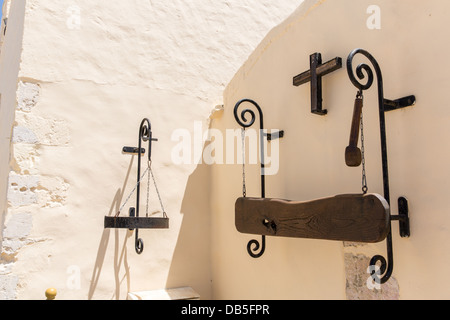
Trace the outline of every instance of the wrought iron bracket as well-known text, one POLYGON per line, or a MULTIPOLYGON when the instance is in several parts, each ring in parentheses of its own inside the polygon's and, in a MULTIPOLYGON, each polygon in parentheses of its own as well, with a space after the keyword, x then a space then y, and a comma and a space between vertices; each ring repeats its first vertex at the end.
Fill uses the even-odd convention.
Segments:
POLYGON ((403 108, 409 107, 415 105, 416 101, 416 100, 415 96, 411 95, 412 96, 409 96, 392 101, 393 100, 384 99, 384 111, 387 112, 397 110, 403 108))
POLYGON ((391 215, 391 220, 394 221, 399 221, 399 232, 401 237, 404 238, 409 238, 411 234, 410 231, 410 224, 409 213, 408 200, 404 197, 400 197, 398 200, 398 206, 399 214, 397 215, 391 215))
POLYGON ((122 229, 128 229, 132 231, 136 229, 165 229, 169 228, 169 222, 168 218, 155 218, 137 217, 132 216, 128 217, 106 217, 105 222, 105 228, 122 229))
POLYGON ((274 140, 283 138, 286 131, 282 130, 274 133, 265 133, 265 135, 267 139, 269 142, 274 140))
MULTIPOLYGON (((262 242, 251 240, 247 247, 248 253, 254 258, 260 258, 265 253, 266 236, 294 236, 319 239, 335 240, 348 237, 347 232, 339 232, 329 221, 326 214, 329 208, 336 208, 336 202, 342 203, 344 198, 350 201, 348 206, 343 206, 346 210, 353 207, 364 208, 364 205, 354 206, 355 203, 363 201, 368 195, 339 195, 334 198, 321 199, 307 203, 296 203, 287 200, 273 199, 265 199, 264 158, 264 152, 263 135, 261 135, 261 198, 247 198, 245 192, 243 198, 238 199, 235 206, 236 218, 236 226, 239 232, 262 235, 262 242), (314 225, 314 232, 305 231, 302 227, 295 231, 291 224, 294 219, 301 221, 311 219, 326 226, 322 234, 317 235, 318 225, 314 225), (315 218, 304 219, 302 214, 309 210, 315 218), (320 216, 325 219, 315 219, 320 216), (292 218, 293 213, 298 216, 292 218), (246 214, 251 209, 250 215, 246 214)), ((413 95, 395 100, 384 99, 382 74, 378 63, 366 50, 356 49, 349 54, 347 61, 347 70, 351 81, 359 90, 360 94, 372 86, 374 79, 374 74, 371 68, 366 64, 360 64, 356 69, 356 75, 361 80, 368 79, 366 84, 359 82, 353 72, 353 59, 356 54, 361 54, 368 58, 373 65, 376 73, 378 84, 379 110, 381 145, 384 198, 380 196, 381 210, 377 210, 382 219, 373 216, 363 217, 361 226, 367 228, 367 221, 371 219, 380 220, 380 227, 384 228, 380 234, 378 226, 369 225, 374 231, 373 236, 365 240, 369 242, 378 242, 386 240, 387 246, 388 260, 379 255, 373 257, 370 262, 371 267, 381 263, 380 272, 376 272, 374 267, 371 276, 375 282, 382 284, 388 281, 393 274, 392 221, 399 221, 399 231, 401 237, 411 237, 408 201, 405 197, 398 198, 398 215, 391 215, 386 135, 386 128, 385 113, 414 105, 417 99, 413 95)), ((311 55, 311 70, 295 77, 294 82, 295 87, 311 81, 312 105, 312 114, 326 115, 327 111, 322 109, 321 77, 340 68, 342 63, 340 58, 336 58, 322 65, 320 53, 311 55)), ((238 109, 242 103, 247 102, 255 106, 259 114, 261 133, 264 129, 262 108, 254 101, 249 99, 243 99, 236 104, 234 111, 235 120, 245 129, 252 126, 257 118, 254 111, 250 109, 245 109, 239 114, 238 109), (251 118, 247 119, 249 114, 251 118)), ((354 232, 354 238, 359 239, 367 235, 366 230, 360 230, 361 215, 359 214, 352 220, 358 228, 351 227, 349 231, 354 232)), ((266 134, 267 140, 274 139, 273 135, 266 134)), ((282 137, 285 131, 280 131, 277 137, 282 137)), ((345 215, 346 220, 348 225, 349 217, 345 215)), ((336 209, 333 217, 336 221, 336 209)), ((340 240, 344 241, 358 241, 356 240, 340 240)), ((372 201, 368 208, 374 204, 372 201)))
POLYGON ((299 86, 309 82, 311 83, 311 112, 314 114, 323 116, 327 114, 327 110, 323 109, 322 88, 322 77, 341 68, 342 68, 342 60, 339 56, 323 64, 322 63, 322 57, 320 53, 315 53, 310 56, 310 70, 304 72, 298 75, 293 78, 293 86, 299 86))
POLYGON ((104 220, 104 228, 123 229, 135 230, 135 250, 140 255, 143 251, 144 245, 143 240, 138 236, 139 229, 165 229, 169 228, 169 218, 165 217, 161 218, 153 217, 139 217, 140 199, 141 164, 141 158, 146 152, 145 148, 142 148, 142 142, 148 142, 148 163, 151 164, 152 142, 159 140, 152 137, 151 124, 148 118, 143 119, 139 128, 139 140, 138 147, 123 147, 122 152, 126 154, 138 155, 137 181, 136 188, 136 203, 135 207, 130 207, 128 217, 106 216, 104 220))
MULTIPOLYGON (((371 54, 365 50, 361 49, 355 49, 349 55, 347 59, 347 72, 352 83, 361 93, 365 90, 371 89, 374 79, 374 74, 369 65, 362 63, 356 67, 356 77, 353 68, 353 60, 356 55, 360 54, 366 57, 373 66, 377 77, 378 93, 378 101, 380 129, 383 181, 384 198, 390 205, 389 171, 388 173, 388 156, 386 133, 386 129, 385 112, 392 111, 414 105, 417 99, 413 95, 395 100, 389 100, 384 97, 383 79, 379 64, 371 54), (367 78, 367 83, 359 82, 367 78)), ((392 229, 386 239, 388 261, 381 255, 374 256, 369 263, 373 267, 379 263, 381 264, 380 269, 381 273, 372 272, 372 277, 375 282, 379 284, 385 284, 392 276, 394 263, 392 237, 392 229)), ((408 202, 406 198, 402 197, 398 199, 399 211, 399 215, 391 215, 391 221, 399 221, 400 225, 399 227, 401 237, 410 237, 410 224, 408 202)))
POLYGON ((124 148, 123 146, 122 152, 125 154, 137 155, 138 154, 144 155, 146 151, 145 148, 141 148, 141 150, 139 153, 139 149, 136 147, 129 147, 125 146, 124 148))
MULTIPOLYGON (((254 100, 248 99, 243 99, 238 101, 234 109, 234 117, 238 124, 244 129, 251 127, 254 123, 256 119, 255 112, 251 109, 244 109, 239 115, 238 110, 243 103, 250 103, 256 108, 259 116, 260 124, 260 155, 261 163, 260 165, 261 169, 260 173, 261 181, 261 198, 265 198, 265 160, 264 144, 263 137, 265 136, 268 141, 272 141, 276 139, 283 138, 285 133, 283 130, 275 133, 264 133, 264 126, 263 113, 261 107, 254 100), (247 119, 246 115, 250 115, 251 119, 247 119)), ((266 236, 262 235, 261 243, 257 240, 254 239, 248 242, 247 249, 249 255, 253 258, 260 258, 264 254, 266 246, 266 236)))

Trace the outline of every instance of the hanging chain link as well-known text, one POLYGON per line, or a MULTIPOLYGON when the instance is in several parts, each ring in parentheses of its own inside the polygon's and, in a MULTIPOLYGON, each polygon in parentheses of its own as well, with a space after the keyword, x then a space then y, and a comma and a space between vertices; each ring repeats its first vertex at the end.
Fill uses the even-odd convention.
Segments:
POLYGON ((151 165, 150 160, 149 162, 148 160, 148 164, 147 171, 148 172, 147 179, 147 191, 146 208, 146 217, 148 218, 149 200, 150 181, 151 165))
POLYGON ((243 196, 245 199, 246 195, 246 186, 245 167, 245 161, 246 157, 245 152, 245 134, 246 136, 245 128, 242 128, 241 132, 242 140, 242 163, 243 167, 242 170, 243 188, 243 196))
POLYGON ((136 190, 138 186, 142 180, 149 170, 149 168, 147 168, 147 169, 140 178, 140 179, 134 187, 133 189, 127 197, 126 199, 118 211, 115 216, 117 218, 119 216, 123 209, 125 207, 129 200, 136 190))
MULTIPOLYGON (((368 190, 367 178, 366 173, 365 153, 365 149, 364 142, 365 142, 364 131, 363 110, 361 113, 361 126, 360 124, 361 130, 361 144, 362 164, 362 188, 363 194, 367 194, 368 190)), ((363 95, 362 91, 358 91, 357 98, 359 98, 363 100, 363 95)))
MULTIPOLYGON (((149 172, 151 175, 155 188, 160 204, 161 208, 164 218, 167 218, 167 216, 160 194, 159 190, 157 186, 156 180, 154 176, 153 171, 151 167, 151 163, 149 160, 149 172)), ((148 204, 148 197, 147 199, 147 206, 148 204)), ((148 182, 148 187, 150 183, 151 182, 148 182)), ((150 191, 147 191, 147 195, 149 192, 150 191)), ((149 179, 148 179, 149 181, 151 180, 149 179)), ((150 174, 149 177, 150 179, 150 174)))
POLYGON ((156 180, 154 176, 153 171, 151 167, 151 161, 148 161, 148 166, 133 189, 127 197, 126 199, 115 216, 117 218, 120 214, 134 193, 144 177, 147 173, 147 186, 146 217, 150 216, 149 215, 149 204, 150 184, 150 177, 152 178, 156 191, 159 201, 164 218, 167 218, 167 216, 158 187, 157 186, 156 180))

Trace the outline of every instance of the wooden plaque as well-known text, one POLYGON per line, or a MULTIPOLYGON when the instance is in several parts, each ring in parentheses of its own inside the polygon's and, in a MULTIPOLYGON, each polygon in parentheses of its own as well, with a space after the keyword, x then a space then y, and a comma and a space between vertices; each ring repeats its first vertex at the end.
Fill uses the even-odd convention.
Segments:
POLYGON ((390 225, 390 209, 386 200, 378 194, 347 194, 305 202, 300 202, 278 199, 248 198, 238 198, 235 205, 235 224, 238 231, 242 233, 259 235, 345 241, 371 243, 376 243, 384 240, 388 236, 390 225))

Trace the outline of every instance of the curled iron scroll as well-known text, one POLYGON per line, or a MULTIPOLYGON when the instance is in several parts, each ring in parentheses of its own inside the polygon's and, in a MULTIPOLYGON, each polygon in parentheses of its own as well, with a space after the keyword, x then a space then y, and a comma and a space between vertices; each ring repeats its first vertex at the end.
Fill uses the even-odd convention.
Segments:
MULTIPOLYGON (((137 179, 138 183, 136 189, 136 217, 139 217, 140 190, 141 168, 142 143, 142 141, 146 142, 147 141, 149 142, 148 151, 148 161, 151 161, 151 146, 152 140, 151 123, 149 119, 145 118, 141 122, 139 130, 138 157, 137 179)), ((143 252, 144 246, 143 240, 138 236, 138 228, 135 231, 135 250, 137 254, 141 254, 143 252)))
POLYGON ((144 244, 142 239, 138 237, 138 230, 136 230, 135 243, 135 250, 137 254, 142 254, 144 248, 144 244))
POLYGON ((373 56, 366 51, 362 49, 357 49, 351 52, 347 60, 347 71, 350 79, 353 85, 361 91, 367 90, 371 87, 373 83, 374 77, 372 70, 368 65, 363 63, 359 64, 356 68, 356 77, 353 68, 353 59, 356 54, 361 54, 367 57, 371 62, 375 68, 379 68, 378 63, 374 60, 373 56), (365 78, 364 71, 367 75, 367 82, 364 84, 358 80, 364 80, 365 78))
MULTIPOLYGON (((260 133, 261 173, 261 197, 265 199, 265 193, 264 158, 264 148, 263 135, 262 133, 264 128, 263 121, 263 114, 261 109, 259 105, 254 101, 250 99, 241 99, 236 105, 234 109, 234 116, 239 125, 245 129, 250 127, 254 124, 256 120, 256 116, 255 112, 251 109, 243 109, 241 113, 239 114, 238 110, 241 105, 242 104, 247 102, 254 105, 258 112, 260 120, 260 133), (252 118, 247 119, 248 114, 252 118)), ((247 246, 247 250, 249 254, 252 258, 260 258, 264 254, 266 245, 265 236, 266 235, 262 235, 261 245, 258 240, 254 239, 250 241, 247 246)))
MULTIPOLYGON (((374 80, 374 74, 371 68, 367 64, 363 63, 359 64, 356 68, 356 77, 353 68, 353 59, 358 54, 365 56, 373 66, 377 77, 380 128, 381 146, 384 196, 385 200, 390 204, 389 177, 388 168, 386 135, 385 112, 382 74, 378 63, 370 53, 362 49, 354 49, 349 55, 347 61, 347 71, 352 84, 362 92, 362 91, 370 89, 374 80), (365 79, 367 76, 367 83, 360 82, 365 79)), ((387 282, 392 275, 393 269, 393 259, 392 232, 390 231, 387 237, 387 247, 388 261, 382 255, 376 255, 370 260, 370 265, 374 271, 376 265, 380 264, 379 272, 372 271, 371 275, 373 280, 377 283, 383 284, 387 282), (382 274, 382 278, 378 277, 382 274)))
POLYGON ((239 108, 243 103, 247 102, 253 104, 256 108, 259 114, 260 118, 260 129, 263 129, 263 116, 262 111, 259 105, 254 101, 250 99, 241 99, 236 105, 234 109, 234 115, 235 119, 238 123, 238 124, 244 128, 248 128, 252 126, 255 122, 256 118, 255 112, 251 109, 243 109, 239 116, 239 108), (251 117, 250 121, 245 117, 248 113, 251 117))

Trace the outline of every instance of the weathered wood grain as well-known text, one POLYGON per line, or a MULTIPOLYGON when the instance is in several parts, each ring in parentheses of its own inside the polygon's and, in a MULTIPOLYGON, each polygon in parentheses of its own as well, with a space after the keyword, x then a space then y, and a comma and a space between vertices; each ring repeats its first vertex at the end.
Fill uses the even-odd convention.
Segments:
MULTIPOLYGON (((342 68, 342 59, 340 58, 335 58, 323 64, 318 65, 316 71, 317 76, 322 77, 339 69, 342 68)), ((298 75, 293 78, 293 84, 294 86, 298 86, 302 85, 311 81, 312 77, 311 69, 298 75)))
POLYGON ((279 199, 245 198, 238 198, 235 205, 235 224, 238 231, 242 233, 272 236, 302 238, 330 240, 374 243, 383 241, 389 232, 390 220, 390 210, 387 201, 378 194, 347 194, 305 202, 298 202, 279 199))

